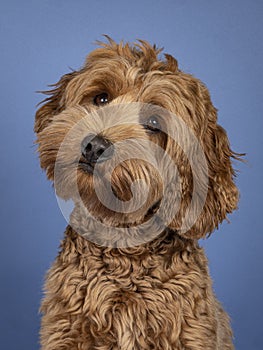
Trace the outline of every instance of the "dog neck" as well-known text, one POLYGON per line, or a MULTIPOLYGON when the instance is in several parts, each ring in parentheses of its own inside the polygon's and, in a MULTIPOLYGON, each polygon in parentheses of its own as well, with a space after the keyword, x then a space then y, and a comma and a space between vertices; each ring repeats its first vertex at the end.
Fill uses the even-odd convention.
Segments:
POLYGON ((81 246, 88 247, 95 247, 100 250, 107 251, 112 251, 119 252, 119 254, 132 255, 142 255, 152 253, 165 254, 172 251, 181 251, 191 249, 197 243, 192 240, 184 238, 178 234, 178 232, 167 227, 163 228, 157 220, 150 226, 145 225, 143 231, 136 227, 126 227, 124 228, 108 226, 97 220, 93 217, 83 205, 76 205, 70 217, 70 225, 66 233, 67 236, 74 237, 74 241, 76 241, 79 249, 81 246))

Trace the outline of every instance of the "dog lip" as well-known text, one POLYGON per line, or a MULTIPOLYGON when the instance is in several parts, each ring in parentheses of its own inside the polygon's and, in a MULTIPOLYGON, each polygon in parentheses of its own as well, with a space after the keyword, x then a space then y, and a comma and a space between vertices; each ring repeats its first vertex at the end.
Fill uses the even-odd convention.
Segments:
POLYGON ((94 170, 94 165, 93 165, 90 163, 85 162, 81 161, 79 163, 79 167, 82 168, 80 169, 87 173, 92 174, 93 174, 94 170))
POLYGON ((158 200, 158 201, 154 203, 155 204, 151 206, 148 210, 145 216, 147 218, 148 218, 154 215, 158 210, 160 206, 161 202, 161 200, 158 200))

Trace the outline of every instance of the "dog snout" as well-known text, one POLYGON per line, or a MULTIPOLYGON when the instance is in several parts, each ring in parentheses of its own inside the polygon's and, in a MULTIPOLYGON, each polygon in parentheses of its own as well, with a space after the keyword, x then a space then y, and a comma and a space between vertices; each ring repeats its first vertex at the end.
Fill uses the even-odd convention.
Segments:
POLYGON ((107 160, 108 160, 112 157, 114 152, 114 148, 112 142, 111 142, 103 137, 98 135, 89 135, 83 139, 81 146, 81 149, 82 155, 89 164, 101 163, 107 160))

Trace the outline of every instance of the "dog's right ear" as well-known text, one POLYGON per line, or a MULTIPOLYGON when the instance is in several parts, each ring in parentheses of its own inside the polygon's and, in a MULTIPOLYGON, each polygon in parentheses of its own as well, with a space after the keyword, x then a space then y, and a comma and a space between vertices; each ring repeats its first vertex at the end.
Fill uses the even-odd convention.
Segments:
POLYGON ((50 122, 52 120, 53 116, 61 112, 65 107, 64 98, 64 94, 66 87, 73 77, 74 78, 77 73, 76 71, 63 75, 61 78, 56 84, 50 85, 53 89, 46 91, 40 91, 44 94, 49 96, 45 100, 41 102, 42 106, 37 110, 35 117, 35 122, 34 131, 37 133, 41 132, 50 122))

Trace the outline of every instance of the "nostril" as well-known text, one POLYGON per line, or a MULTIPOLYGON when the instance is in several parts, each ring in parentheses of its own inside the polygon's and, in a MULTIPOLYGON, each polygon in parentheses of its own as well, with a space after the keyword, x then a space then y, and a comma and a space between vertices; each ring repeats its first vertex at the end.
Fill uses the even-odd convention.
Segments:
POLYGON ((86 153, 91 151, 92 149, 92 139, 96 136, 94 135, 90 135, 86 136, 82 141, 81 144, 81 152, 84 157, 86 156, 86 153))
POLYGON ((97 154, 99 157, 104 153, 105 149, 106 148, 102 148, 97 150, 97 154))
POLYGON ((89 142, 85 148, 86 151, 91 151, 92 147, 92 144, 90 143, 89 142))

